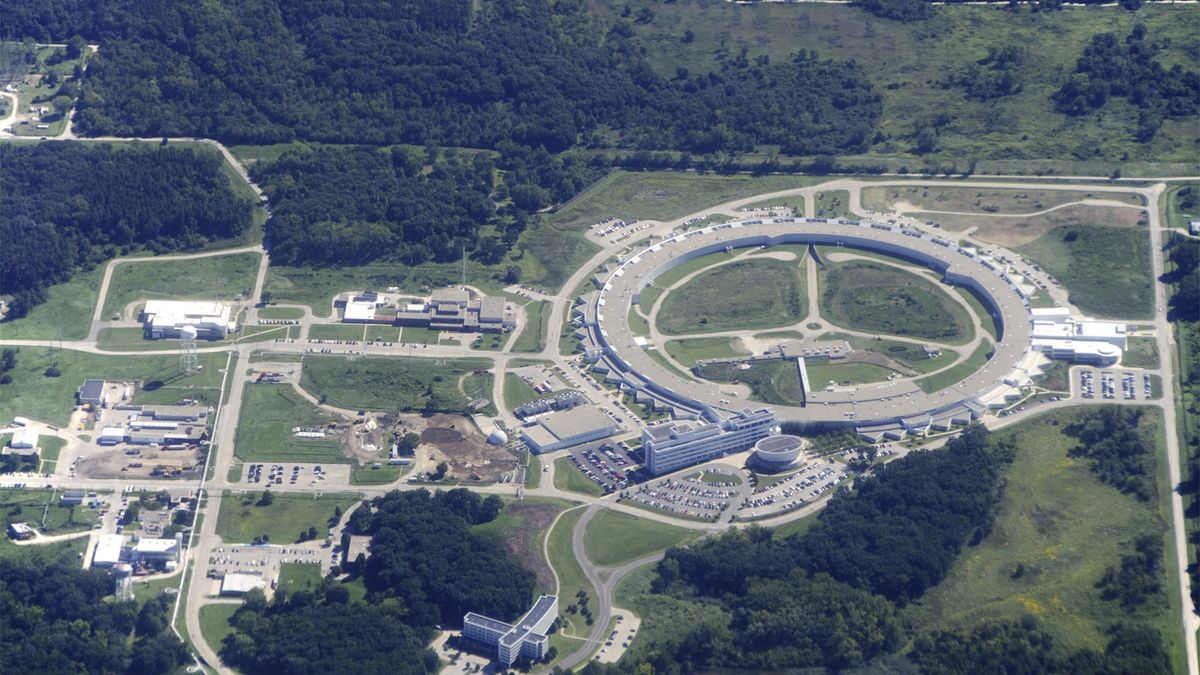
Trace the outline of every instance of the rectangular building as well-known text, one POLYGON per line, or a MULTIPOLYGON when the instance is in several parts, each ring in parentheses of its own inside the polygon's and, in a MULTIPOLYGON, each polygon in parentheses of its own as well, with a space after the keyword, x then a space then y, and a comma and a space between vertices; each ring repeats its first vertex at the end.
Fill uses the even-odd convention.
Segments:
POLYGON ((82 386, 77 391, 77 400, 80 405, 86 405, 88 404, 97 406, 105 404, 104 395, 104 391, 105 381, 98 379, 86 379, 82 386))
POLYGON ((261 574, 229 572, 223 575, 219 593, 222 596, 242 596, 254 589, 265 589, 266 585, 265 580, 261 574))
POLYGON ((386 324, 459 332, 500 332, 516 328, 507 301, 502 297, 483 296, 473 299, 467 290, 458 288, 434 290, 429 302, 408 302, 401 306, 395 305, 374 295, 355 296, 346 302, 341 321, 348 323, 386 324))
POLYGON ((38 448, 39 436, 37 431, 30 427, 23 427, 16 430, 11 439, 9 445, 12 449, 19 450, 32 450, 38 448))
POLYGON ((497 659, 504 667, 508 667, 518 659, 523 657, 535 661, 543 657, 548 649, 547 633, 558 616, 557 596, 542 595, 516 624, 510 624, 474 613, 468 613, 463 619, 463 635, 468 638, 497 648, 497 659))
POLYGON ((590 406, 581 406, 570 410, 560 411, 545 415, 533 423, 520 429, 520 436, 533 453, 541 454, 609 437, 619 430, 617 422, 597 408, 590 406))
POLYGON ((82 504, 86 497, 86 493, 82 491, 65 491, 60 497, 60 505, 75 505, 82 504))
POLYGON ((22 540, 28 540, 34 538, 36 533, 34 529, 25 523, 10 523, 7 529, 7 533, 10 539, 21 541, 22 540))
POLYGON ((142 319, 148 338, 155 339, 181 337, 183 328, 194 327, 200 339, 222 339, 237 328, 231 320, 231 307, 227 304, 218 302, 151 300, 146 303, 142 313, 142 319))
POLYGON ((642 434, 642 446, 645 456, 646 468, 653 475, 660 475, 734 453, 751 449, 758 440, 773 433, 779 423, 774 411, 768 408, 754 409, 744 409, 732 417, 719 423, 709 423, 694 421, 676 421, 644 428, 642 434))
POLYGON ((104 568, 114 566, 122 561, 125 540, 122 535, 114 534, 101 535, 93 553, 92 566, 104 568))

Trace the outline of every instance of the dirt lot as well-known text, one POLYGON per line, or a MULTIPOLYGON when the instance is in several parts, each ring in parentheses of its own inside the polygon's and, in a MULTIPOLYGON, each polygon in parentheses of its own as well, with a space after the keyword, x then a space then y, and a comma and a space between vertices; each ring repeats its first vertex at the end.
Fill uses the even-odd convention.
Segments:
POLYGON ((1010 248, 1028 244, 1060 225, 1081 224, 1123 226, 1136 226, 1145 215, 1142 209, 1104 207, 1087 205, 1066 207, 1043 215, 1025 218, 990 216, 986 214, 965 216, 951 215, 936 215, 931 218, 948 231, 960 232, 972 227, 977 228, 971 236, 981 241, 1010 248))
POLYGON ((449 466, 449 476, 461 480, 484 481, 498 481, 504 473, 516 471, 517 459, 502 447, 489 445, 485 438, 466 417, 438 414, 426 418, 413 416, 422 423, 419 431, 422 443, 417 452, 428 452, 433 465, 445 460, 449 466))
POLYGON ((915 187, 877 187, 867 188, 862 191, 862 203, 865 208, 880 211, 892 210, 900 203, 907 204, 906 210, 917 209, 930 211, 1015 214, 1032 213, 1063 204, 1090 199, 1099 199, 1121 201, 1136 206, 1142 206, 1142 198, 1131 193, 1101 193, 1078 190, 1011 190, 968 188, 935 188, 915 187))
POLYGON ((198 479, 203 468, 203 462, 200 453, 189 451, 165 450, 148 446, 122 446, 114 448, 94 449, 94 445, 84 449, 76 471, 78 475, 87 478, 145 478, 198 479), (155 473, 156 467, 164 467, 164 473, 155 473), (125 454, 133 451, 137 454, 125 454))

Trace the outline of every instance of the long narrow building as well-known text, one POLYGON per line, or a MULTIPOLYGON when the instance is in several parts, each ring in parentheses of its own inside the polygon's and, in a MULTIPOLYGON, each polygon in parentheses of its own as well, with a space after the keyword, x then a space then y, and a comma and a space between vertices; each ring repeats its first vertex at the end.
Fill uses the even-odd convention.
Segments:
POLYGON ((497 649, 497 659, 504 667, 508 667, 518 659, 523 657, 535 661, 542 658, 548 650, 548 640, 547 633, 558 616, 558 602, 556 596, 543 595, 516 624, 510 624, 472 612, 465 615, 463 622, 463 636, 497 649))

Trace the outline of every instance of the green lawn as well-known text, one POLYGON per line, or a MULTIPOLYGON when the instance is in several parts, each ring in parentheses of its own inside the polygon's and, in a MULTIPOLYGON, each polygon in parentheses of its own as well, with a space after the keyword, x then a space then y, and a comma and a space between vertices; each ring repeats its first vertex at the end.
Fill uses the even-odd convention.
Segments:
MULTIPOLYGON (((823 337, 831 340, 838 339, 847 341, 853 349, 873 352, 893 359, 905 366, 922 374, 926 374, 947 366, 959 357, 959 353, 953 350, 943 348, 939 356, 929 358, 921 345, 884 338, 876 339, 841 333, 826 333, 823 337)), ((812 367, 810 362, 810 373, 812 367)))
POLYGON ((187 260, 147 259, 146 261, 126 262, 115 266, 101 316, 106 320, 132 302, 145 299, 188 299, 232 301, 239 293, 246 297, 253 289, 260 259, 258 253, 242 253, 187 260))
POLYGON ((805 399, 796 364, 792 361, 776 360, 749 362, 749 369, 737 370, 726 364, 714 364, 702 367, 699 373, 700 377, 717 382, 738 382, 750 386, 752 391, 751 398, 766 403, 785 405, 802 405, 805 399))
POLYGON ((665 271, 653 279, 653 288, 660 289, 667 289, 675 285, 685 277, 693 273, 719 263, 731 260, 739 254, 745 253, 745 251, 735 251, 735 253, 715 252, 687 260, 665 271))
MULTIPOLYGON (((1085 460, 1069 457, 1066 452, 1077 442, 1061 432, 1082 407, 1043 415, 997 434, 1016 439, 1017 457, 1007 468, 1004 494, 993 529, 978 546, 967 548, 955 561, 946 579, 905 610, 908 619, 922 630, 956 629, 986 620, 1034 615, 1063 649, 1089 648, 1102 651, 1107 639, 1105 631, 1118 617, 1150 621, 1163 632, 1170 653, 1178 652, 1178 610, 1165 596, 1153 599, 1131 616, 1116 603, 1102 601, 1096 585, 1109 565, 1119 565, 1121 555, 1130 551, 1130 541, 1147 532, 1162 532, 1167 558, 1173 559, 1172 542, 1156 502, 1142 502, 1100 482, 1085 460)), ((1162 578, 1165 593, 1177 594, 1177 587, 1162 578)), ((1150 415, 1148 425, 1154 425, 1158 415, 1150 415)))
POLYGON ((103 265, 89 272, 78 274, 69 281, 49 287, 46 291, 47 301, 32 308, 26 317, 0 323, 0 339, 24 339, 31 340, 52 339, 77 340, 84 339, 88 334, 103 274, 103 265))
POLYGON ((441 336, 441 331, 422 327, 402 327, 397 341, 407 344, 438 344, 441 336))
POLYGON ((583 513, 582 508, 564 513, 549 532, 546 546, 550 565, 557 574, 559 582, 557 595, 560 599, 560 614, 566 625, 559 631, 569 635, 581 637, 588 635, 590 628, 578 613, 570 613, 566 611, 568 606, 576 603, 576 594, 581 591, 587 593, 590 606, 596 604, 596 591, 587 579, 573 553, 572 541, 573 531, 583 513))
POLYGON ((689 367, 699 360, 736 357, 750 355, 745 349, 735 348, 731 338, 717 337, 707 337, 705 338, 694 338, 668 341, 664 346, 667 353, 674 359, 683 365, 689 367))
POLYGON ((330 430, 325 439, 312 439, 297 437, 291 431, 297 427, 325 427, 330 423, 343 421, 338 416, 321 411, 298 394, 289 385, 251 384, 246 385, 240 419, 245 421, 238 426, 235 455, 245 461, 260 462, 312 462, 345 463, 350 461, 342 450, 337 431, 330 430))
POLYGON ((731 330, 780 327, 795 322, 807 314, 805 285, 802 268, 798 263, 762 258, 733 262, 702 272, 684 284, 668 292, 662 302, 656 318, 658 328, 665 334, 674 335, 731 330))
POLYGON ((861 331, 963 344, 973 339, 974 331, 969 313, 942 288, 925 278, 893 267, 869 261, 857 260, 841 263, 829 263, 819 272, 822 285, 821 300, 821 315, 833 324, 861 331))
POLYGON ((562 457, 554 460, 554 484, 557 489, 570 491, 594 497, 598 497, 604 495, 601 487, 581 472, 571 461, 569 457, 562 457))
POLYGON ((479 389, 486 400, 491 401, 490 372, 494 364, 490 359, 477 358, 463 359, 399 358, 364 357, 351 360, 335 356, 307 358, 302 373, 302 386, 318 398, 325 397, 330 405, 356 410, 362 409, 392 411, 435 410, 454 413, 466 411, 469 402, 467 396, 479 389), (477 370, 479 375, 471 376, 477 370))
POLYGON ((1121 361, 1121 365, 1136 368, 1156 369, 1161 365, 1155 339, 1151 337, 1130 337, 1127 341, 1127 348, 1124 352, 1121 361))
POLYGON ((1015 250, 1036 262, 1067 289, 1070 302, 1092 316, 1134 319, 1147 319, 1153 316, 1154 306, 1149 234, 1144 228, 1082 224, 1059 226, 1036 240, 1015 250))
POLYGON ((538 456, 530 454, 528 461, 524 483, 525 487, 533 489, 540 487, 542 476, 542 464, 541 460, 538 456))
POLYGON ((1100 193, 1088 190, 1073 190, 1001 189, 970 187, 933 187, 922 185, 916 185, 909 187, 892 186, 867 188, 861 192, 864 207, 876 210, 888 210, 897 202, 906 202, 923 210, 949 212, 967 212, 981 214, 1026 214, 1074 202, 1092 199, 1118 200, 1133 205, 1143 206, 1145 200, 1139 195, 1132 193, 1100 193))
POLYGON ((314 324, 309 327, 308 337, 312 339, 333 340, 347 340, 360 341, 364 340, 366 326, 354 324, 314 324))
POLYGON ((528 402, 539 399, 543 396, 537 393, 533 388, 517 375, 512 373, 506 373, 504 377, 503 395, 506 408, 511 411, 528 402))
POLYGON ((315 590, 320 586, 322 578, 320 565, 311 563, 281 563, 278 584, 278 588, 290 591, 309 590, 315 590))
POLYGON ((783 331, 772 331, 761 333, 754 335, 755 338, 783 341, 788 340, 802 340, 804 336, 802 332, 791 330, 785 330, 783 331))
POLYGON ((249 543, 257 536, 267 536, 272 544, 288 544, 296 541, 301 533, 312 527, 317 527, 319 541, 329 535, 329 519, 334 515, 336 507, 340 506, 343 512, 360 499, 360 495, 327 493, 317 497, 301 494, 274 494, 271 505, 259 506, 262 492, 249 492, 243 495, 223 494, 216 530, 217 535, 227 544, 249 543))
POLYGON ((86 378, 126 379, 142 381, 143 385, 135 399, 140 402, 155 402, 154 397, 169 397, 171 401, 219 388, 227 357, 225 353, 200 353, 197 361, 204 369, 189 376, 179 376, 177 355, 107 355, 68 350, 49 350, 43 347, 19 347, 10 385, 0 385, 0 419, 7 420, 18 415, 61 426, 68 424, 76 391, 86 378), (48 377, 45 373, 52 365, 62 373, 57 377, 48 377))
POLYGON ((848 215, 849 195, 848 190, 827 190, 819 192, 816 198, 816 218, 841 218, 848 215))
POLYGON ((666 549, 683 544, 696 538, 700 532, 605 509, 595 515, 588 524, 584 538, 585 551, 589 559, 598 566, 615 567, 666 549))
MULTIPOLYGON (((0 528, 6 530, 9 523, 22 522, 37 528, 39 532, 48 535, 62 534, 90 529, 97 519, 96 513, 79 506, 67 507, 59 505, 57 491, 0 488, 0 528), (46 525, 42 525, 44 513, 46 525)), ((5 536, 0 538, 0 558, 6 558, 30 560, 40 557, 46 560, 65 559, 77 561, 77 553, 84 551, 87 541, 86 537, 59 543, 29 546, 18 546, 5 536)))
POLYGON ((999 340, 999 322, 987 310, 982 302, 978 299, 974 293, 963 287, 955 286, 954 291, 967 302, 976 316, 978 317, 983 328, 993 340, 999 340))
POLYGON ((953 367, 923 378, 916 380, 916 384, 925 392, 934 392, 959 382, 986 364, 994 352, 992 343, 988 340, 983 340, 967 359, 953 367))
POLYGON ((353 467, 351 471, 351 485, 374 485, 389 484, 398 480, 411 469, 411 465, 392 465, 382 464, 378 469, 370 465, 353 467))
POLYGON ((815 514, 804 517, 791 520, 773 529, 775 538, 784 538, 795 535, 804 535, 817 521, 815 514))
POLYGON ((229 624, 229 620, 241 606, 240 602, 202 605, 199 611, 199 619, 203 638, 212 650, 220 652, 222 642, 226 636, 234 632, 234 628, 229 624))
POLYGON ((1180 193, 1186 189, 1190 189, 1190 192, 1200 191, 1200 184, 1194 183, 1187 183, 1169 188, 1164 196, 1165 202, 1165 224, 1170 227, 1183 229, 1188 227, 1190 221, 1200 219, 1200 207, 1185 208, 1181 202, 1185 200, 1180 197, 1180 193))
POLYGON ((525 313, 525 322, 512 346, 512 352, 539 352, 545 348, 547 337, 550 331, 549 321, 552 307, 549 301, 528 302, 524 307, 525 313))
POLYGON ((872 364, 860 363, 827 362, 806 362, 806 369, 809 376, 810 386, 815 390, 824 389, 825 385, 831 381, 840 384, 861 384, 885 381, 897 372, 887 368, 872 364))
POLYGON ((52 473, 55 471, 57 462, 62 448, 66 446, 66 440, 58 437, 48 436, 41 436, 39 440, 40 452, 40 459, 41 461, 39 471, 43 473, 52 473))
POLYGON ((270 306, 258 308, 258 317, 262 319, 275 320, 299 320, 303 318, 305 314, 302 309, 293 307, 285 307, 270 306))

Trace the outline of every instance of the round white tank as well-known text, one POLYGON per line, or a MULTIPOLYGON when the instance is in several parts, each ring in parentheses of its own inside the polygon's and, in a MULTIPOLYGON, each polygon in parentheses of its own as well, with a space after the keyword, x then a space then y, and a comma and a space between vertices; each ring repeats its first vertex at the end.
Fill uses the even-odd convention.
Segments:
POLYGON ((187 340, 195 340, 197 337, 197 329, 193 326, 184 326, 181 330, 181 335, 182 339, 187 340))
POLYGON ((502 430, 496 427, 489 435, 487 439, 488 443, 499 446, 504 445, 508 442, 508 435, 502 430))
POLYGON ((800 437, 789 435, 773 435, 759 440, 755 446, 754 459, 761 465, 772 470, 779 470, 788 468, 798 463, 803 457, 803 451, 807 445, 807 441, 800 437))

